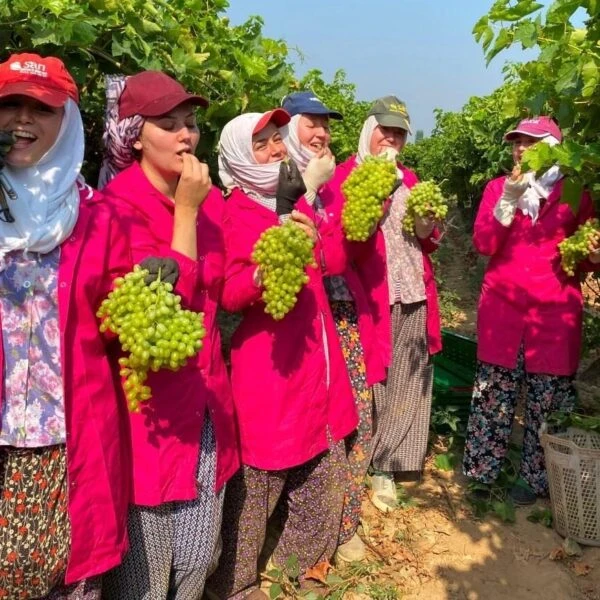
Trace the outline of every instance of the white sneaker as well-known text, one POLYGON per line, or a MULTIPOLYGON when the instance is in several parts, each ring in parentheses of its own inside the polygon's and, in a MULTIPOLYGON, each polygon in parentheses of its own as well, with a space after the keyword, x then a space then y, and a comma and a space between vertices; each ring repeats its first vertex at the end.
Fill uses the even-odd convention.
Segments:
POLYGON ((366 552, 365 544, 356 532, 351 539, 347 542, 338 546, 335 556, 336 561, 352 562, 365 560, 366 552))
POLYGON ((397 494, 393 474, 389 473, 390 474, 373 475, 371 479, 371 485, 372 491, 370 497, 372 502, 377 509, 384 513, 390 512, 398 507, 397 494))

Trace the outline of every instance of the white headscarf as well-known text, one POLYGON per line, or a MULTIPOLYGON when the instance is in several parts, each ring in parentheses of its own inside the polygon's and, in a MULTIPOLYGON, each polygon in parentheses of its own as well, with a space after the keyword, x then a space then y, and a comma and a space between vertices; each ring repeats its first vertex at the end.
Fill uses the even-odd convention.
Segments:
MULTIPOLYGON (((528 182, 529 186, 523 194, 519 198, 517 204, 518 208, 522 211, 525 216, 530 216, 534 224, 538 220, 541 198, 547 199, 551 192, 555 184, 562 176, 558 166, 554 165, 537 180, 534 172, 528 172, 524 176, 528 182)), ((552 146, 556 145, 560 143, 554 136, 549 135, 540 140, 552 146)))
POLYGON ((378 124, 376 118, 372 115, 365 120, 363 125, 359 139, 357 155, 356 156, 356 162, 359 164, 363 162, 366 157, 371 155, 370 148, 371 137, 378 124))
POLYGON ((252 134, 263 113, 245 113, 228 122, 223 129, 219 140, 218 149, 219 154, 218 161, 220 178, 224 186, 229 190, 239 187, 246 192, 254 193, 260 196, 275 197, 279 178, 280 161, 263 164, 257 163, 252 150, 252 134))
POLYGON ((297 165, 301 173, 304 173, 309 162, 316 154, 301 143, 298 134, 298 124, 302 114, 297 114, 292 117, 288 125, 280 128, 282 138, 288 150, 289 155, 297 165))
POLYGON ((0 270, 6 252, 21 249, 32 252, 49 253, 62 243, 71 233, 77 221, 79 210, 79 193, 77 184, 84 156, 84 136, 82 119, 76 103, 69 98, 64 107, 64 114, 60 129, 55 143, 35 165, 23 168, 14 168, 7 164, 2 172, 18 196, 16 200, 6 199, 15 222, 11 223, 0 222, 0 270))

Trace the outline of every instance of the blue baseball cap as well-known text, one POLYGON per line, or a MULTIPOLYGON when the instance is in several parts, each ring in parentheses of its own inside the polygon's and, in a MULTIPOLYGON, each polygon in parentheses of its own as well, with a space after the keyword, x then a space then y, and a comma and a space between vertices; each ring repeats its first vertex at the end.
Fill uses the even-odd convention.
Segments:
POLYGON ((342 114, 327 107, 319 100, 311 90, 291 93, 282 100, 282 107, 292 116, 300 114, 328 115, 331 119, 343 120, 342 114))

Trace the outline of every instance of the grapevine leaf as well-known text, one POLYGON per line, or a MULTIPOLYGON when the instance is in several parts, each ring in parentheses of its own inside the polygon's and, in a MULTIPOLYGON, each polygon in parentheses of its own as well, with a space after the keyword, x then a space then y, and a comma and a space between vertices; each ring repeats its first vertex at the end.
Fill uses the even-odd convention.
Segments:
POLYGON ((489 27, 487 15, 482 16, 474 26, 472 31, 477 42, 479 42, 489 27))
POLYGON ((521 42, 523 48, 530 48, 534 46, 537 42, 537 29, 536 25, 532 22, 525 22, 520 25, 517 29, 514 37, 515 41, 521 42))
POLYGON ((454 457, 451 455, 446 453, 444 454, 440 454, 436 455, 434 463, 437 468, 443 471, 452 471, 454 467, 454 457))
POLYGON ((555 89, 558 94, 563 94, 575 87, 579 75, 577 65, 571 62, 568 62, 563 64, 558 73, 558 78, 555 85, 555 89))
POLYGON ((513 38, 512 32, 507 29, 502 28, 499 32, 497 36, 494 44, 492 48, 488 52, 486 58, 486 64, 490 65, 489 64, 494 57, 503 50, 510 46, 512 42, 513 38))
POLYGON ((278 583, 274 583, 270 586, 269 591, 269 596, 271 600, 274 600, 282 595, 282 588, 280 584, 278 583))
POLYGON ((287 573, 291 579, 295 579, 299 576, 300 572, 299 562, 297 556, 294 554, 289 557, 286 561, 285 566, 287 573))
POLYGON ((572 178, 567 178, 564 182, 562 192, 561 201, 569 205, 575 214, 578 214, 581 197, 583 190, 583 185, 580 180, 572 178))

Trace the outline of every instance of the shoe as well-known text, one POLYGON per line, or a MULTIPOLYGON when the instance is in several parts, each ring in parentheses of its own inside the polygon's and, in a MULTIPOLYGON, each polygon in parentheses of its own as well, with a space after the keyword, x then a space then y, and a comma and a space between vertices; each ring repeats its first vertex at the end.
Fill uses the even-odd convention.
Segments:
POLYGON ((394 481, 393 474, 389 473, 373 475, 371 479, 371 485, 372 491, 370 497, 372 502, 377 509, 384 513, 390 512, 396 509, 398 505, 396 487, 394 481))
POLYGON ((366 548, 364 543, 356 532, 351 539, 338 547, 335 554, 336 561, 352 562, 365 560, 366 554, 366 548))
POLYGON ((511 489, 509 490, 508 495, 512 500, 515 505, 524 506, 535 504, 537 496, 531 488, 523 479, 519 479, 511 489))

